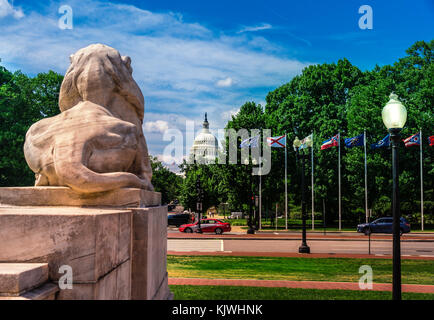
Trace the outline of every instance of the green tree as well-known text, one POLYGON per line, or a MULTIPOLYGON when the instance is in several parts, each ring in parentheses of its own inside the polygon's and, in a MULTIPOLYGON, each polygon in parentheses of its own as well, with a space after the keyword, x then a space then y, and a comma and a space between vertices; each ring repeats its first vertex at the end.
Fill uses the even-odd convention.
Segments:
MULTIPOLYGON (((337 215, 338 188, 337 183, 337 153, 335 149, 320 151, 321 142, 340 132, 343 137, 347 133, 347 121, 345 111, 345 107, 348 100, 350 91, 362 78, 362 72, 346 59, 331 64, 313 65, 304 69, 301 75, 295 77, 288 83, 267 94, 265 111, 267 122, 267 126, 274 129, 277 135, 288 134, 288 175, 290 183, 289 191, 298 204, 300 200, 299 172, 297 172, 295 153, 291 151, 291 144, 296 135, 301 139, 313 132, 314 136, 315 180, 316 195, 318 203, 322 198, 326 199, 330 212, 333 216, 337 215)), ((283 164, 283 153, 277 154, 276 150, 273 154, 273 163, 283 164)), ((283 165, 279 166, 279 177, 283 177, 283 165)), ((343 189, 347 186, 347 182, 342 178, 343 189)), ((274 164, 272 170, 276 170, 274 164)), ((307 169, 306 171, 307 177, 309 177, 307 169)))
POLYGON ((25 75, 18 71, 13 74, 0 65, 0 176, 0 186, 18 186, 33 185, 34 181, 34 174, 28 167, 24 158, 23 147, 26 132, 33 123, 45 117, 52 116, 60 112, 57 105, 58 99, 58 95, 63 76, 51 71, 47 73, 42 73, 32 78, 25 75))
MULTIPOLYGON (((226 164, 226 171, 223 175, 223 181, 228 191, 228 202, 231 208, 244 211, 244 212, 248 211, 251 203, 251 199, 254 194, 258 195, 258 176, 252 176, 252 162, 250 158, 247 165, 243 162, 247 159, 241 159, 241 149, 237 148, 238 152, 237 159, 239 159, 237 164, 226 164)), ((226 129, 233 129, 236 131, 243 129, 251 130, 254 129, 265 129, 266 126, 263 107, 261 105, 254 102, 247 102, 241 106, 239 112, 231 118, 226 125, 226 129)), ((237 140, 237 146, 239 146, 241 142, 241 136, 237 140)), ((229 140, 225 141, 227 151, 229 147, 229 140)), ((259 139, 259 147, 261 147, 261 139, 259 139)))
POLYGON ((221 175, 222 171, 222 167, 217 164, 187 164, 185 160, 180 167, 185 176, 185 178, 181 187, 181 195, 180 197, 181 203, 186 209, 190 209, 196 212, 196 204, 198 200, 198 195, 196 187, 196 181, 199 180, 203 191, 203 199, 202 206, 204 211, 213 206, 218 206, 221 202, 225 202, 227 191, 222 183, 221 175))
POLYGON ((177 175, 169 170, 155 157, 151 157, 151 165, 153 173, 152 181, 155 191, 161 192, 162 196, 162 203, 167 204, 176 199, 180 196, 181 190, 181 186, 183 182, 182 177, 177 175))
MULTIPOLYGON (((396 92, 402 102, 407 107, 408 117, 406 125, 402 132, 402 137, 405 138, 422 130, 425 135, 429 134, 433 127, 434 77, 433 51, 434 41, 429 43, 418 41, 407 50, 407 56, 401 59, 392 66, 376 67, 373 71, 365 73, 365 81, 352 90, 350 99, 347 105, 347 113, 349 133, 356 134, 366 128, 369 141, 377 141, 387 134, 381 118, 381 110, 388 100, 388 96, 391 91, 396 92)), ((368 176, 369 206, 380 214, 390 214, 391 190, 391 171, 390 150, 384 149, 372 151, 368 149, 368 176)), ((420 218, 420 201, 419 148, 405 148, 402 144, 399 151, 400 155, 399 167, 401 172, 400 176, 401 210, 412 222, 418 222, 420 218)), ((348 179, 352 182, 348 191, 360 199, 364 191, 362 181, 363 163, 359 159, 363 159, 362 150, 350 151, 345 159, 348 179)), ((425 209, 429 218, 433 211, 433 178, 432 149, 426 145, 426 136, 423 139, 425 209)), ((353 206, 361 204, 353 201, 353 206)))

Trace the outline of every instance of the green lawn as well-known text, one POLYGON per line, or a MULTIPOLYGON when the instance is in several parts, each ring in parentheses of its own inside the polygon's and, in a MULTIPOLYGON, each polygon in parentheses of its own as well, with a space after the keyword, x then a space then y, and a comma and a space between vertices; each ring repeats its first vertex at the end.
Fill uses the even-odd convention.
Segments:
MULTIPOLYGON (((392 296, 391 292, 375 291, 330 290, 306 289, 280 288, 256 287, 220 286, 211 286, 171 285, 170 289, 174 294, 174 299, 179 300, 391 300, 392 296)), ((434 294, 408 293, 402 293, 403 300, 434 300, 434 294)))
MULTIPOLYGON (((392 283, 392 259, 361 259, 339 258, 296 258, 274 257, 245 257, 223 256, 179 256, 167 255, 169 277, 206 278, 245 279, 290 280, 337 281, 346 282, 358 282, 361 275, 358 271, 361 265, 370 265, 373 270, 373 281, 377 283, 392 283)), ((402 263, 402 283, 411 284, 425 284, 434 285, 434 260, 414 260, 404 259, 402 263)))

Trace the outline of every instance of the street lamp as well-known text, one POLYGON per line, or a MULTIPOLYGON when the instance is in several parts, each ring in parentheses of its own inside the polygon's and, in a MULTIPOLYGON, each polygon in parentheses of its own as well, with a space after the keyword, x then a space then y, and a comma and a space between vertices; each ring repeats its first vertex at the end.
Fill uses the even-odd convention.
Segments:
MULTIPOLYGON (((301 155, 302 164, 301 185, 302 199, 301 203, 302 217, 302 243, 300 247, 299 248, 299 253, 310 253, 310 248, 307 244, 306 237, 306 223, 305 202, 305 180, 304 159, 304 154, 301 155)), ((299 149, 302 144, 300 140, 296 137, 293 143, 294 148, 296 152, 297 157, 297 161, 300 155, 299 154, 299 149)))
MULTIPOLYGON (((252 208, 254 204, 254 196, 252 195, 253 191, 253 188, 252 177, 250 174, 250 177, 251 193, 249 194, 250 198, 249 206, 250 208, 248 222, 247 221, 248 227, 247 234, 255 234, 255 230, 253 226, 252 215, 252 208)), ((244 160, 244 164, 245 164, 247 168, 247 172, 249 175, 249 167, 247 167, 248 166, 250 162, 248 158, 245 158, 244 160)))
POLYGON ((392 92, 389 97, 390 98, 389 102, 385 105, 382 111, 382 116, 383 122, 390 134, 391 145, 392 149, 392 168, 393 190, 392 202, 393 224, 393 300, 401 300, 401 267, 400 232, 400 215, 399 192, 398 156, 397 148, 399 144, 400 136, 400 132, 406 123, 407 115, 407 110, 398 99, 398 96, 392 92))
POLYGON ((248 222, 248 227, 247 234, 255 234, 255 229, 254 227, 255 223, 252 218, 252 207, 254 207, 255 203, 255 197, 256 196, 252 195, 250 201, 250 210, 248 222))
POLYGON ((197 232, 200 233, 202 233, 201 224, 201 216, 203 208, 202 206, 203 200, 203 191, 199 177, 197 177, 196 182, 197 199, 197 203, 198 219, 198 228, 197 232))

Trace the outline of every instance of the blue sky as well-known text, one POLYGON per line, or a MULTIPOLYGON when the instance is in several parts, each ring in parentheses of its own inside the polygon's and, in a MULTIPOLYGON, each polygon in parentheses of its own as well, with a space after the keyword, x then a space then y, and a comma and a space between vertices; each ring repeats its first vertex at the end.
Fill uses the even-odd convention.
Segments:
POLYGON ((31 75, 51 69, 63 74, 68 67, 70 54, 87 45, 98 42, 109 45, 132 58, 133 75, 140 86, 146 99, 144 129, 151 154, 157 155, 170 164, 174 159, 163 158, 163 149, 170 143, 163 140, 163 130, 176 128, 186 133, 185 120, 194 120, 200 127, 204 112, 208 112, 211 129, 222 128, 230 117, 246 101, 252 100, 264 104, 266 93, 290 80, 306 66, 315 63, 334 62, 344 57, 363 70, 394 62, 405 54, 405 49, 418 40, 432 40, 434 32, 434 0, 356 1, 351 0, 333 1, 260 1, 256 0, 242 1, 170 1, 162 0, 142 1, 92 0, 40 1, 0 0, 0 57, 3 65, 12 70, 19 69, 31 75), (65 4, 73 8, 73 30, 58 29, 59 7, 65 4), (373 30, 360 30, 358 22, 361 15, 358 11, 361 5, 371 5, 373 12, 373 30))

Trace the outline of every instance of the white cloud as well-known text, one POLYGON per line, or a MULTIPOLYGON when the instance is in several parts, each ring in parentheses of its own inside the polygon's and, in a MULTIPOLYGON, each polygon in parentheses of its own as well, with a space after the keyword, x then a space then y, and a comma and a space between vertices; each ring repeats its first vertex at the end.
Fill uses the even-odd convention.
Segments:
POLYGON ((246 26, 242 28, 242 29, 237 32, 240 33, 249 32, 253 32, 260 31, 269 29, 273 28, 271 27, 273 26, 267 23, 263 23, 263 24, 255 26, 246 26))
POLYGON ((240 108, 235 108, 230 110, 229 110, 222 113, 222 119, 225 123, 226 122, 232 119, 232 116, 236 116, 240 110, 240 108))
POLYGON ((262 101, 269 90, 287 82, 309 64, 286 56, 284 49, 275 45, 264 38, 247 33, 227 34, 220 30, 215 31, 196 22, 188 21, 178 13, 156 13, 129 5, 98 1, 67 0, 73 10, 74 30, 62 30, 58 28, 58 8, 63 2, 50 2, 37 12, 26 9, 26 17, 6 22, 0 19, 0 56, 3 65, 19 67, 24 73, 31 74, 52 70, 64 74, 69 65, 69 55, 92 43, 103 43, 118 49, 122 55, 129 55, 132 60, 133 75, 142 90, 145 100, 145 111, 144 128, 151 155, 162 154, 164 147, 169 143, 162 140, 162 129, 179 128, 184 134, 186 120, 195 120, 199 128, 203 120, 203 113, 207 112, 211 128, 223 128, 227 120, 222 114, 239 107, 246 101, 262 101), (235 78, 237 86, 233 86, 235 78))
POLYGON ((228 87, 232 86, 233 82, 232 78, 228 77, 224 79, 222 79, 217 81, 216 85, 219 87, 228 87))
POLYGON ((15 19, 19 19, 25 16, 21 8, 14 8, 13 5, 8 2, 8 0, 0 0, 0 18, 2 18, 10 15, 14 17, 15 19))
POLYGON ((152 132, 163 133, 170 128, 167 121, 158 120, 154 122, 150 121, 144 123, 143 127, 145 132, 152 132))
POLYGON ((177 164, 181 164, 186 157, 185 156, 181 157, 176 157, 168 155, 158 155, 157 158, 160 161, 166 164, 171 164, 169 165, 177 164))

